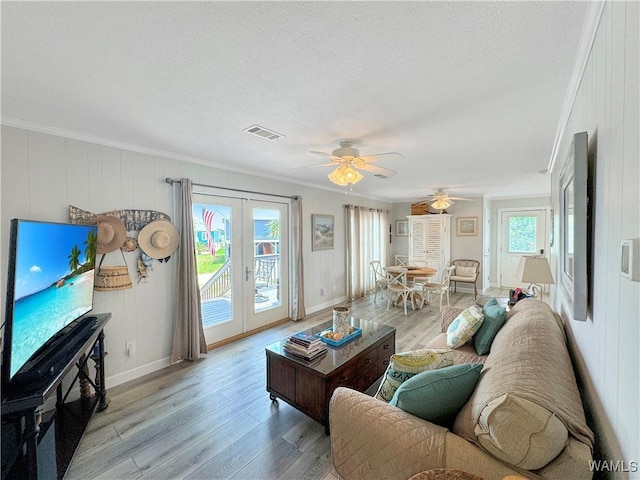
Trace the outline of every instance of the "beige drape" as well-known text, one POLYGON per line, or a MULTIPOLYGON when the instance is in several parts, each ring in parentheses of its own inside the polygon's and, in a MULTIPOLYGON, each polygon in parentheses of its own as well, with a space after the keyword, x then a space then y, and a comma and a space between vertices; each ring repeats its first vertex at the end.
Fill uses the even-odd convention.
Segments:
POLYGON ((195 241, 192 216, 192 181, 187 178, 182 178, 180 183, 175 184, 180 191, 177 206, 177 219, 181 237, 178 253, 177 295, 173 329, 173 341, 171 357, 171 364, 183 360, 193 361, 208 353, 203 329, 200 307, 200 292, 197 279, 197 270, 195 254, 195 241))
POLYGON ((345 210, 347 245, 347 295, 348 299, 360 298, 375 288, 375 280, 370 265, 370 260, 380 260, 382 266, 386 266, 388 244, 389 220, 388 211, 350 205, 345 205, 345 210))
POLYGON ((291 314, 291 319, 296 321, 304 318, 306 315, 304 300, 304 281, 303 268, 302 245, 303 234, 302 197, 293 197, 292 202, 291 229, 291 238, 293 265, 291 272, 292 277, 291 280, 293 285, 290 306, 291 314))

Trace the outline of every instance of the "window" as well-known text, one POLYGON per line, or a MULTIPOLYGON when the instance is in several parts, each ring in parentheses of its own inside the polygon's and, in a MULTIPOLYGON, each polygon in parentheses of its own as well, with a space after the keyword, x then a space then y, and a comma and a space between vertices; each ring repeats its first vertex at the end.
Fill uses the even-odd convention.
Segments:
POLYGON ((509 247, 509 252, 536 253, 537 220, 536 216, 511 216, 509 219, 509 239, 508 243, 509 247))

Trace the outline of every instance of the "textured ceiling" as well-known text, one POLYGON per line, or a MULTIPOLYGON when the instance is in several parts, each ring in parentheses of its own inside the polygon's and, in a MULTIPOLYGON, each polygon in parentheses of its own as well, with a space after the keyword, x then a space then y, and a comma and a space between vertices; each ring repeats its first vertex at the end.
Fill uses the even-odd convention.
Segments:
POLYGON ((587 2, 528 2, 2 2, 2 116, 4 124, 37 124, 167 153, 168 155, 318 186, 332 187, 326 177, 332 168, 289 169, 323 162, 323 157, 309 154, 310 150, 331 152, 341 140, 350 139, 363 155, 391 151, 400 152, 404 158, 381 161, 378 165, 399 171, 396 176, 382 180, 368 174, 354 188, 354 193, 394 201, 415 201, 442 187, 457 195, 515 196, 549 194, 549 176, 538 173, 548 165, 565 94, 572 74, 587 2), (255 123, 285 135, 272 143, 242 131, 255 123))

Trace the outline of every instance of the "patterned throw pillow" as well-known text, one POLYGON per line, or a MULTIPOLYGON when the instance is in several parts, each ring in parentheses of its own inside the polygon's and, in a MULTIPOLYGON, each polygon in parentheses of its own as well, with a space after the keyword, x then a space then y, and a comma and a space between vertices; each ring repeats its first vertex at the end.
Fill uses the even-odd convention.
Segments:
POLYGON ((481 326, 484 318, 483 312, 479 306, 473 305, 462 312, 452 322, 447 330, 447 345, 452 348, 459 348, 472 338, 472 337, 481 326))
POLYGON ((381 384, 375 396, 374 397, 389 403, 397 389, 403 382, 417 374, 428 370, 432 370, 453 365, 454 361, 454 352, 451 350, 421 349, 392 355, 381 384))

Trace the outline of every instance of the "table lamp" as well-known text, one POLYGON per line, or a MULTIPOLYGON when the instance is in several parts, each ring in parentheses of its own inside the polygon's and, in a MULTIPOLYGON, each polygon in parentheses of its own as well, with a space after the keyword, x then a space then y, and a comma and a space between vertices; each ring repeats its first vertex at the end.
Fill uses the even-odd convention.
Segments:
POLYGON ((540 290, 540 299, 543 300, 543 294, 541 284, 553 284, 554 282, 548 261, 546 257, 538 256, 522 256, 518 265, 515 276, 523 282, 530 282, 529 291, 532 292, 535 298, 540 290))

